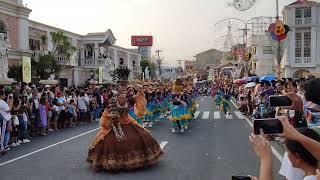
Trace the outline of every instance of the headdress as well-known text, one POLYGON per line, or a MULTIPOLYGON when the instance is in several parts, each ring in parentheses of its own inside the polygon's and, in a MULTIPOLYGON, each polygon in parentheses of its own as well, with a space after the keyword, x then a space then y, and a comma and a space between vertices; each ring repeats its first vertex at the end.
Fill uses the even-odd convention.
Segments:
POLYGON ((184 86, 181 79, 176 79, 176 80, 173 86, 173 92, 177 94, 182 92, 184 87, 184 86))
POLYGON ((126 95, 127 93, 128 82, 128 78, 131 70, 124 66, 121 66, 115 70, 112 74, 115 80, 116 79, 117 80, 117 84, 119 88, 118 92, 114 94, 112 98, 110 99, 108 107, 109 115, 108 113, 108 118, 111 122, 111 126, 115 134, 118 141, 122 141, 126 138, 122 130, 119 120, 122 114, 128 113, 129 109, 129 106, 127 101, 124 105, 119 104, 119 103, 118 99, 120 95, 126 95))

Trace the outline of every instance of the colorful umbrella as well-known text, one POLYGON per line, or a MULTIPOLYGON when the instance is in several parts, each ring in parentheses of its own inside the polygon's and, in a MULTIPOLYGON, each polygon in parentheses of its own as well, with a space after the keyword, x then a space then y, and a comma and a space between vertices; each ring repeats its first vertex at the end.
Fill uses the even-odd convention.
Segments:
POLYGON ((258 80, 263 81, 272 81, 276 80, 276 77, 273 75, 267 75, 260 77, 260 79, 258 80))
POLYGON ((256 86, 255 82, 251 82, 249 83, 248 83, 243 87, 248 88, 252 88, 256 86))

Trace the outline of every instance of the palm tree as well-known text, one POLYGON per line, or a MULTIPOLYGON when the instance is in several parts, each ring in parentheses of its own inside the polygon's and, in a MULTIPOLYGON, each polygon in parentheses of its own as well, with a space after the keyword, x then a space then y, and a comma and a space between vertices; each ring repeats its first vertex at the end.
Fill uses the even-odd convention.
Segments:
POLYGON ((41 35, 40 38, 41 47, 42 51, 42 55, 44 55, 45 46, 47 43, 47 36, 45 35, 41 35))
POLYGON ((51 32, 50 34, 52 38, 53 47, 52 52, 51 50, 53 56, 55 56, 57 52, 60 47, 66 50, 67 54, 66 55, 70 57, 70 56, 76 49, 76 48, 72 46, 71 42, 70 42, 68 37, 64 35, 64 33, 60 31, 56 32, 51 32))

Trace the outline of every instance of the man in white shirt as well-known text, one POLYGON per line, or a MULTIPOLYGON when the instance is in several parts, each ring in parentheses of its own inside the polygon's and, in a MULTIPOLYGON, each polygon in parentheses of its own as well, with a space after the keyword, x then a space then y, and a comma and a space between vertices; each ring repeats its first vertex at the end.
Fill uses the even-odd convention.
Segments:
POLYGON ((6 132, 7 126, 10 122, 11 118, 10 110, 11 111, 13 103, 13 96, 14 95, 10 94, 9 95, 6 103, 4 100, 5 98, 5 92, 2 90, 0 90, 0 115, 1 120, 0 121, 2 125, 1 130, 0 150, 0 151, 4 150, 6 146, 7 146, 9 141, 10 135, 7 135, 5 134, 10 132, 6 132))

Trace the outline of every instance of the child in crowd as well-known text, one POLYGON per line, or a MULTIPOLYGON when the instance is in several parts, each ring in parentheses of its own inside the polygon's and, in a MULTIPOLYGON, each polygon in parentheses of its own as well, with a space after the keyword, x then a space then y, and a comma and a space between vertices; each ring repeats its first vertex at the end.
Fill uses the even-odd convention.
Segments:
POLYGON ((57 102, 56 98, 53 102, 53 108, 52 106, 53 114, 53 128, 55 131, 58 130, 58 122, 60 115, 60 110, 57 103, 57 102))
POLYGON ((47 125, 48 125, 47 119, 46 104, 46 97, 44 96, 42 96, 40 100, 39 111, 40 116, 41 128, 41 135, 45 136, 46 134, 47 125))

